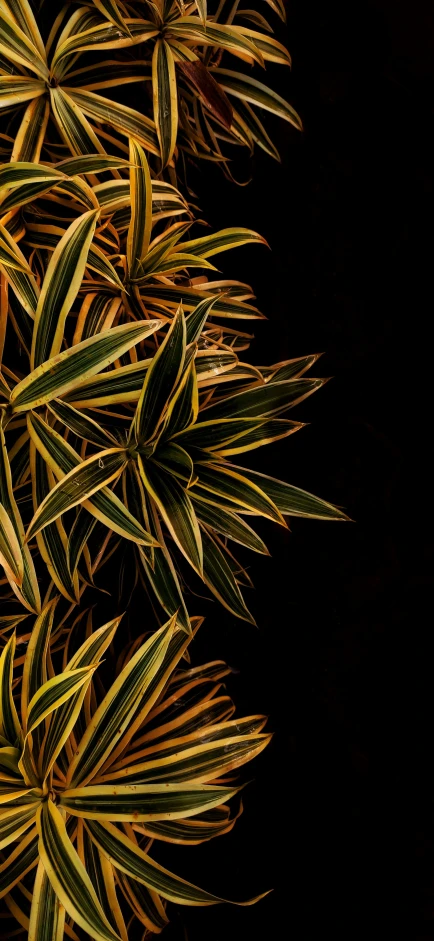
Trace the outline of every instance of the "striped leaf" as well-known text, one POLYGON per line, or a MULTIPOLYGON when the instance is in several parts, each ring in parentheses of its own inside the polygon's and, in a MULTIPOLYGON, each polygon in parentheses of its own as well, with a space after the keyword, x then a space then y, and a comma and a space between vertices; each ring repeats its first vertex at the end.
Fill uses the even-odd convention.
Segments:
POLYGON ((264 84, 242 73, 220 68, 211 68, 211 72, 225 91, 234 96, 275 114, 292 124, 297 130, 302 130, 302 123, 300 117, 290 104, 264 84))
POLYGON ((229 509, 245 510, 270 519, 278 523, 284 523, 282 516, 270 498, 255 484, 236 470, 226 465, 220 465, 209 463, 202 463, 195 466, 199 476, 198 482, 192 488, 192 494, 196 494, 211 503, 221 504, 229 509))
POLYGON ((339 508, 301 489, 267 475, 249 469, 233 466, 233 470, 241 473, 253 483, 260 487, 276 505, 282 514, 309 518, 337 520, 348 520, 346 514, 339 508))
POLYGON ((68 836, 63 816, 50 799, 42 804, 38 813, 37 822, 39 838, 39 855, 45 871, 56 895, 70 917, 96 941, 119 941, 119 936, 112 928, 103 911, 91 882, 81 861, 68 836))
MULTIPOLYGON (((156 542, 143 528, 139 521, 133 517, 116 495, 110 489, 104 488, 94 494, 90 499, 85 501, 84 507, 97 519, 126 539, 130 539, 140 545, 152 545, 156 542)), ((70 445, 35 413, 28 413, 27 420, 30 435, 37 448, 59 481, 74 468, 82 464, 79 456, 70 445)))
POLYGON ((67 158, 59 162, 56 166, 56 171, 71 177, 84 174, 93 174, 102 172, 106 170, 126 168, 130 165, 127 159, 96 153, 90 153, 77 157, 67 158))
POLYGON ((0 898, 3 898, 16 884, 20 882, 31 869, 36 865, 38 858, 38 844, 36 830, 34 829, 23 836, 23 837, 4 862, 0 863, 0 898))
MULTIPOLYGON (((84 684, 66 701, 52 715, 47 733, 45 737, 39 758, 38 767, 41 780, 45 780, 61 750, 65 744, 77 721, 88 686, 84 684)), ((116 618, 93 633, 90 636, 66 665, 63 675, 85 668, 95 667, 100 661, 112 640, 120 619, 116 618)))
POLYGON ((253 427, 246 433, 240 436, 234 441, 225 445, 221 448, 215 449, 214 453, 224 457, 238 454, 253 450, 282 439, 294 433, 304 427, 303 423, 299 423, 284 419, 270 419, 261 423, 259 427, 253 427))
POLYGON ((250 105, 246 101, 242 102, 238 97, 237 104, 237 110, 234 109, 234 122, 240 122, 255 143, 274 159, 280 162, 280 156, 278 151, 269 136, 264 126, 250 105))
POLYGON ((0 86, 0 109, 13 107, 27 101, 38 97, 44 94, 45 90, 45 82, 22 75, 2 75, 0 86))
POLYGON ((45 136, 49 117, 49 102, 45 96, 38 96, 31 101, 27 107, 24 114, 15 140, 11 159, 14 161, 33 161, 38 164, 45 136))
POLYGON ((27 541, 69 509, 88 500, 99 490, 105 487, 119 476, 127 463, 127 452, 121 448, 112 448, 97 453, 73 469, 58 482, 39 506, 32 519, 27 534, 27 541))
POLYGON ((142 829, 147 836, 166 842, 184 845, 196 845, 225 834, 232 829, 239 815, 230 818, 227 811, 222 816, 222 820, 212 821, 207 820, 207 811, 203 816, 204 820, 197 816, 194 820, 166 821, 147 823, 142 829))
POLYGON ((62 423, 76 435, 103 449, 109 448, 117 445, 118 443, 112 434, 91 418, 62 400, 55 400, 49 403, 50 412, 62 423))
POLYGON ((197 305, 186 319, 186 339, 187 345, 197 341, 201 334, 207 319, 217 298, 215 297, 206 298, 199 303, 197 305))
MULTIPOLYGON (((192 287, 185 287, 182 283, 178 285, 154 284, 145 284, 142 289, 141 294, 143 302, 150 302, 178 309, 180 302, 186 311, 193 311, 201 300, 210 299, 210 294, 192 287)), ((214 296, 212 315, 220 318, 237 319, 263 319, 263 315, 252 305, 224 296, 214 296)), ((210 291, 212 285, 207 285, 210 291)))
MULTIPOLYGON (((148 889, 134 879, 131 879, 118 869, 116 869, 116 877, 119 885, 129 905, 132 909, 137 919, 150 931, 159 934, 168 922, 168 919, 161 901, 157 893, 148 889)), ((109 862, 105 856, 107 862, 109 862)))
POLYGON ((207 530, 202 529, 202 540, 204 552, 204 559, 203 580, 207 586, 224 607, 237 617, 254 625, 255 622, 245 603, 231 568, 222 550, 207 530))
POLYGON ((24 805, 26 806, 2 810, 0 817, 0 849, 3 849, 11 843, 16 842, 35 821, 35 808, 31 805, 24 805))
POLYGON ((87 820, 130 821, 138 822, 152 820, 178 819, 194 815, 225 802, 237 793, 237 788, 220 787, 196 784, 182 786, 175 784, 165 783, 158 785, 134 785, 113 783, 106 785, 97 785, 63 791, 59 805, 72 814, 87 820))
MULTIPOLYGON (((37 306, 39 293, 38 287, 34 277, 31 273, 7 265, 3 266, 0 261, 0 269, 3 273, 11 286, 16 297, 19 303, 29 317, 25 316, 20 307, 18 307, 18 314, 23 326, 23 346, 27 347, 26 341, 31 332, 33 326, 30 317, 33 320, 37 306)), ((20 327, 21 323, 16 317, 14 325, 17 333, 21 333, 20 327)), ((10 313, 16 313, 11 299, 11 306, 10 313)), ((20 254, 20 249, 16 245, 16 253, 20 254)))
MULTIPOLYGON (((207 21, 204 25, 195 16, 185 16, 176 19, 173 25, 173 35, 177 38, 195 40, 198 44, 206 46, 216 46, 230 51, 234 54, 240 54, 243 58, 247 55, 249 59, 263 65, 263 56, 253 41, 243 34, 240 27, 207 21)), ((166 35, 171 36, 170 27, 166 35)))
POLYGON ((0 52, 12 61, 28 68, 44 81, 48 80, 49 74, 48 68, 41 53, 34 43, 18 25, 14 19, 7 14, 2 3, 2 8, 0 8, 0 52))
POLYGON ((184 487, 173 475, 151 461, 143 461, 139 455, 138 461, 141 478, 148 493, 155 503, 170 533, 183 554, 197 572, 201 574, 203 566, 203 555, 201 535, 192 502, 184 487))
MULTIPOLYGON (((68 537, 61 520, 57 519, 37 535, 37 543, 41 556, 56 587, 65 598, 74 604, 79 601, 79 588, 77 575, 72 575, 69 569, 68 558, 68 537)), ((55 482, 54 477, 42 457, 31 441, 30 448, 30 462, 32 482, 33 509, 35 513, 51 491, 55 482)))
MULTIPOLYGON (((219 452, 231 444, 249 435, 253 432, 260 432, 265 420, 259 418, 233 418, 229 417, 208 421, 200 421, 180 431, 177 435, 175 440, 183 447, 187 448, 192 447, 204 450, 219 452)), ((206 416, 206 409, 200 414, 206 416)))
POLYGON ((25 535, 23 525, 14 494, 12 476, 3 428, 0 425, 0 500, 14 529, 20 547, 23 563, 23 578, 19 588, 14 578, 10 583, 13 590, 19 600, 27 609, 36 613, 40 612, 40 597, 38 583, 32 558, 28 546, 24 544, 25 535))
POLYGON ((65 395, 65 400, 72 403, 76 408, 84 408, 114 404, 119 404, 123 402, 135 402, 139 400, 143 385, 151 360, 146 360, 118 367, 114 370, 94 377, 89 380, 85 380, 71 392, 65 395))
MULTIPOLYGON (((113 767, 115 763, 141 728, 171 678, 176 666, 186 652, 194 632, 190 629, 188 634, 182 630, 175 630, 172 635, 163 658, 160 663, 151 682, 144 691, 138 710, 133 720, 115 747, 110 756, 110 767, 113 767)), ((195 618, 195 630, 202 623, 202 619, 195 618)), ((173 618, 169 624, 174 622, 177 618, 173 618)))
POLYGON ((178 244, 176 250, 189 253, 193 253, 202 257, 207 258, 233 247, 239 246, 250 243, 259 243, 267 246, 267 242, 264 238, 254 231, 249 229, 232 227, 220 230, 212 234, 178 244))
MULTIPOLYGON (((0 748, 0 776, 3 783, 9 782, 12 787, 22 783, 20 771, 18 766, 18 762, 20 757, 20 750, 16 747, 2 744, 0 748)), ((2 735, 1 739, 2 743, 7 741, 2 735)))
POLYGON ((135 440, 138 444, 142 445, 154 435, 164 416, 169 399, 173 392, 180 377, 184 363, 186 340, 186 330, 185 319, 181 309, 179 309, 163 342, 160 346, 147 372, 137 407, 132 428, 135 440))
POLYGON ((131 139, 129 144, 130 150, 130 164, 131 221, 128 229, 127 242, 127 259, 131 278, 139 277, 142 272, 141 261, 146 255, 150 241, 152 222, 152 184, 147 159, 141 146, 131 139))
POLYGON ((268 555, 269 554, 266 546, 254 530, 240 517, 234 513, 201 500, 194 498, 193 502, 198 520, 203 523, 212 530, 256 552, 268 555))
POLYGON ((172 158, 176 144, 178 128, 178 113, 177 88, 174 58, 169 44, 163 39, 159 39, 155 45, 152 60, 152 72, 154 119, 160 145, 162 168, 165 168, 172 158))
MULTIPOLYGON (((123 135, 134 139, 146 149, 158 156, 159 152, 158 139, 154 123, 149 119, 135 110, 89 91, 82 89, 66 88, 62 90, 79 110, 81 112, 94 120, 108 123, 116 130, 123 135)), ((93 147, 92 150, 98 150, 98 147, 93 147)), ((90 148, 86 148, 89 153, 90 148)))
POLYGON ((30 269, 26 261, 24 256, 5 227, 0 222, 0 263, 7 268, 11 268, 21 272, 30 273, 30 269))
POLYGON ((12 745, 19 739, 21 733, 21 729, 13 696, 13 665, 16 643, 15 634, 14 632, 4 648, 0 657, 0 735, 8 742, 12 745))
MULTIPOLYGON (((191 346, 186 355, 184 373, 168 405, 163 427, 162 436, 166 441, 182 431, 197 419, 199 404, 195 358, 196 348, 191 346)), ((182 442, 170 445, 177 449, 182 442)), ((158 450, 158 460, 161 460, 161 451, 158 450)))
POLYGON ((276 416, 297 404, 323 386, 326 380, 322 379, 310 379, 300 378, 254 387, 225 398, 203 410, 202 415, 204 421, 213 421, 225 418, 244 417, 265 417, 276 416))
POLYGON ((85 548, 96 523, 96 519, 87 510, 80 508, 70 531, 68 545, 68 556, 69 568, 72 575, 76 572, 82 553, 85 548))
MULTIPOLYGON (((36 309, 39 291, 35 279, 21 250, 8 230, 0 224, 0 270, 10 284, 19 302, 32 319, 36 309)), ((11 317, 15 312, 10 297, 10 311, 11 317)), ((31 324, 27 323, 27 334, 31 330, 31 324)), ((21 311, 21 317, 25 316, 21 311)))
POLYGON ((151 38, 156 35, 158 31, 153 23, 142 19, 127 19, 126 24, 128 28, 128 35, 120 31, 119 27, 108 23, 99 24, 74 34, 59 43, 54 53, 52 61, 52 67, 58 78, 67 72, 68 63, 64 61, 78 52, 106 50, 127 47, 151 38))
POLYGON ((28 941, 62 941, 64 934, 65 910, 58 898, 55 890, 51 884, 44 867, 42 860, 40 860, 37 868, 33 890, 28 935, 28 941))
POLYGON ((82 341, 76 345, 53 356, 47 361, 38 366, 19 383, 15 387, 11 395, 14 411, 24 411, 41 405, 70 391, 87 379, 104 369, 143 339, 159 329, 161 321, 151 320, 139 323, 122 324, 82 341))
POLYGON ((175 619, 171 619, 168 623, 143 644, 130 660, 108 692, 93 716, 81 741, 78 750, 69 766, 67 784, 73 787, 86 784, 94 775, 118 744, 142 703, 143 695, 147 688, 152 682, 158 669, 162 662, 175 626, 175 619))
POLYGON ((17 537, 15 529, 4 507, 0 504, 0 562, 5 568, 8 574, 9 579, 15 581, 18 586, 22 583, 24 575, 24 566, 20 544, 17 537))
POLYGON ((50 98, 51 108, 61 136, 63 140, 72 153, 78 156, 96 152, 104 154, 104 149, 98 138, 78 104, 60 87, 50 88, 50 98))
MULTIPOLYGON (((184 629, 187 633, 191 632, 189 617, 178 576, 169 551, 166 545, 157 513, 154 507, 150 506, 149 521, 150 530, 160 545, 152 550, 152 566, 144 553, 140 551, 140 559, 149 582, 165 613, 170 617, 176 614, 178 625, 184 629)), ((138 492, 134 495, 136 503, 129 503, 131 507, 135 506, 140 498, 143 485, 138 474, 137 467, 133 464, 131 478, 128 484, 128 499, 130 499, 136 487, 138 492)), ((146 503, 146 497, 143 492, 143 498, 146 503)))
POLYGON ((207 0, 195 0, 196 6, 201 20, 204 25, 207 19, 207 0))
POLYGON ((84 685, 89 684, 95 667, 88 667, 72 670, 53 677, 43 684, 33 697, 28 706, 27 735, 33 731, 44 719, 61 706, 69 699, 84 685))
POLYGON ((261 372, 267 382, 279 382, 285 380, 298 378, 302 375, 316 363, 319 358, 318 354, 311 355, 300 357, 282 362, 269 367, 261 367, 261 372))
MULTIPOLYGON (((221 723, 218 727, 208 726, 203 731, 180 738, 167 739, 154 748, 148 748, 147 761, 140 761, 115 773, 103 777, 103 783, 110 776, 111 782, 110 786, 117 786, 123 782, 141 787, 146 784, 153 787, 160 783, 162 788, 169 786, 170 782, 174 784, 191 784, 206 786, 206 782, 218 779, 249 761, 263 750, 270 741, 270 735, 254 733, 243 734, 243 721, 235 720, 231 723, 221 723)), ((229 800, 231 795, 227 794, 223 801, 229 800)), ((248 728, 251 720, 247 719, 245 723, 248 728)))
POLYGON ((21 712, 23 723, 27 728, 28 704, 47 680, 47 653, 56 605, 59 599, 55 597, 45 605, 41 613, 34 623, 27 648, 24 661, 21 696, 21 712))
POLYGON ((119 932, 123 941, 128 941, 128 934, 117 894, 117 885, 115 879, 115 871, 107 859, 99 851, 80 821, 78 827, 78 852, 97 894, 100 903, 106 917, 115 931, 119 932))
POLYGON ((20 774, 19 784, 16 784, 11 781, 0 781, 0 805, 8 805, 8 808, 21 806, 27 804, 31 804, 35 805, 39 800, 42 793, 40 789, 28 787, 23 781, 20 774))
POLYGON ((7 0, 7 5, 11 14, 27 37, 36 47, 45 61, 45 49, 29 0, 7 0))
POLYGON ((120 12, 115 0, 94 0, 94 4, 105 17, 126 36, 130 36, 131 35, 128 27, 120 12))
POLYGON ((35 324, 32 348, 32 368, 36 367, 60 352, 63 336, 65 320, 78 293, 85 269, 89 249, 95 229, 98 210, 91 210, 72 222, 52 254, 44 280, 35 315, 35 324))
POLYGON ((137 279, 136 283, 141 286, 145 285, 147 280, 152 277, 158 277, 162 275, 169 275, 192 267, 216 270, 214 266, 206 260, 196 255, 183 253, 174 253, 168 255, 158 263, 155 269, 149 271, 143 276, 137 279))
POLYGON ((253 42, 262 55, 264 60, 274 62, 285 65, 291 65, 291 58, 285 46, 273 38, 250 28, 251 27, 238 26, 237 29, 241 34, 253 42))
MULTIPOLYGON (((180 904, 199 906, 216 904, 224 900, 205 891, 180 878, 151 859, 143 850, 116 827, 108 822, 88 821, 85 825, 95 843, 115 867, 168 900, 180 904)), ((235 904, 250 905, 259 900, 260 896, 247 902, 235 904)))

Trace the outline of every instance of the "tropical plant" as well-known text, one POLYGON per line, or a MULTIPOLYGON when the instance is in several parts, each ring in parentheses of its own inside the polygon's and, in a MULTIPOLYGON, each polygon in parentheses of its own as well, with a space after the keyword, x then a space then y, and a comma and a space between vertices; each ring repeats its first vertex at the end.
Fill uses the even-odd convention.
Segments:
MULTIPOLYGON (((138 565, 166 614, 177 612, 185 630, 190 630, 177 554, 181 553, 220 601, 235 615, 252 621, 238 585, 244 574, 227 544, 227 539, 266 554, 266 546, 243 517, 255 514, 284 525, 283 513, 341 519, 343 514, 328 504, 293 487, 235 465, 230 459, 299 430, 301 424, 280 416, 324 383, 303 375, 318 357, 308 356, 266 368, 252 367, 238 359, 236 347, 245 348, 248 338, 234 328, 209 328, 210 319, 248 319, 262 316, 244 297, 252 294, 250 287, 226 281, 190 284, 188 268, 212 268, 209 258, 235 245, 263 241, 251 230, 233 228, 181 242, 191 224, 153 216, 153 188, 144 150, 131 141, 129 178, 89 186, 82 171, 101 172, 109 167, 125 173, 124 162, 95 155, 69 160, 54 168, 22 163, 5 164, 0 172, 7 210, 0 245, 2 270, 11 290, 5 287, 5 313, 11 316, 11 341, 20 343, 21 363, 3 379, 3 430, 13 437, 12 452, 20 488, 33 483, 34 516, 27 530, 27 540, 37 537, 39 550, 58 589, 72 602, 80 598, 79 562, 96 520, 137 544, 138 565), (47 198, 66 215, 67 228, 33 222, 47 198), (20 205, 19 239, 31 252, 27 259, 5 225, 20 205), (129 202, 122 226, 114 232, 113 205, 119 213, 119 199, 129 202), (75 507, 81 507, 68 532, 60 518, 75 507), (149 356, 150 337, 157 340, 157 352, 149 356), (166 228, 152 239, 154 227, 163 223, 166 228), (78 205, 83 193, 91 209, 78 205), (107 190, 112 194, 108 203, 100 195, 107 190), (20 378, 26 358, 30 369, 20 378), (118 495, 110 487, 118 481, 118 495)), ((9 562, 8 572, 14 592, 30 610, 38 611, 38 588, 28 547, 19 533, 29 572, 21 581, 9 562)), ((187 211, 181 197, 170 184, 164 185, 178 210, 187 211)), ((10 487, 2 502, 13 520, 13 494, 10 487)), ((11 482, 5 438, 3 479, 11 482)))
POLYGON ((270 736, 262 732, 266 719, 262 716, 231 719, 235 708, 227 694, 217 695, 228 669, 222 661, 187 670, 178 667, 192 637, 176 627, 176 616, 145 640, 137 636, 124 665, 118 662, 115 679, 99 702, 92 678, 104 654, 110 647, 119 621, 112 621, 95 631, 87 630, 88 637, 71 656, 77 630, 63 634, 52 627, 58 598, 51 599, 35 622, 23 663, 19 709, 15 704, 13 685, 14 634, 6 644, 0 660, 1 723, 0 728, 0 849, 11 848, 0 865, 0 894, 12 914, 34 939, 77 938, 74 926, 100 941, 128 941, 127 923, 134 917, 151 932, 160 932, 167 921, 166 901, 192 905, 213 905, 223 900, 188 882, 161 866, 148 854, 154 840, 190 845, 210 840, 230 831, 242 807, 232 813, 227 803, 241 792, 230 772, 249 761, 265 747, 270 736), (50 633, 62 669, 58 672, 52 668, 50 633), (188 692, 188 708, 183 702, 188 692))
MULTIPOLYGON (((263 13, 220 4, 210 13, 205 0, 184 4, 181 0, 68 2, 53 17, 52 5, 41 3, 36 17, 28 0, 0 0, 0 104, 5 121, 0 138, 0 381, 0 547, 2 611, 0 621, 0 899, 32 941, 128 939, 137 919, 145 933, 161 931, 167 921, 166 902, 206 906, 222 901, 164 868, 149 852, 154 840, 192 845, 229 832, 242 810, 235 771, 262 751, 269 740, 263 715, 233 720, 234 706, 221 684, 229 669, 220 660, 191 668, 189 647, 202 621, 192 609, 207 588, 232 616, 254 623, 241 591, 251 579, 233 550, 267 554, 266 544, 251 524, 254 516, 286 526, 286 516, 345 520, 342 510, 306 491, 248 467, 250 451, 285 438, 304 426, 287 413, 325 383, 306 374, 319 357, 310 354, 263 367, 244 361, 253 335, 245 327, 262 318, 251 286, 217 271, 216 257, 247 243, 263 249, 264 239, 253 230, 235 226, 214 232, 205 226, 197 206, 181 192, 187 162, 199 157, 218 162, 230 177, 225 144, 259 145, 274 157, 278 154, 253 108, 266 109, 301 127, 296 112, 250 71, 268 61, 289 64, 287 50, 273 38, 263 13), (110 594, 110 622, 93 631, 92 607, 110 594), (222 55, 234 55, 249 66, 249 74, 222 67, 222 55), (133 591, 146 603, 139 628, 128 604, 133 591), (106 98, 120 87, 133 90, 135 107, 106 98), (126 594, 119 586, 126 566, 130 577, 126 594), (121 642, 115 632, 126 605, 121 642)), ((283 0, 265 1, 284 20, 283 0)))
MULTIPOLYGON (((290 57, 285 47, 270 36, 272 29, 263 15, 253 10, 238 10, 238 2, 226 11, 224 0, 212 16, 208 16, 206 0, 189 3, 161 0, 126 3, 104 0, 79 4, 66 3, 57 15, 44 41, 28 0, 5 0, 0 9, 0 107, 13 114, 11 129, 17 130, 10 138, 13 160, 52 159, 62 142, 75 156, 105 151, 105 144, 125 152, 125 137, 137 140, 149 153, 160 156, 160 168, 172 163, 176 151, 188 157, 202 157, 227 164, 221 148, 225 142, 253 148, 255 143, 278 160, 278 152, 253 108, 266 109, 300 129, 301 122, 293 107, 254 76, 221 66, 222 54, 229 54, 250 65, 264 66, 266 60, 290 66, 290 57), (139 110, 113 100, 100 93, 135 83, 138 89, 139 110), (105 58, 115 50, 122 50, 118 59, 105 58)), ((282 0, 266 0, 281 19, 286 18, 282 0)))

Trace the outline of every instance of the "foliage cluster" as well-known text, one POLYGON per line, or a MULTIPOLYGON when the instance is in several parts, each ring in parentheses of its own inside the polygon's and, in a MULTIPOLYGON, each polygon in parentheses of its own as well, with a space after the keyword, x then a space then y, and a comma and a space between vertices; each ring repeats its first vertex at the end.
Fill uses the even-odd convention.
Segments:
MULTIPOLYGON (((265 243, 258 233, 241 227, 212 232, 201 221, 186 184, 198 159, 215 161, 230 176, 229 147, 259 145, 273 157, 279 156, 256 110, 268 110, 301 127, 295 110, 255 76, 267 61, 290 64, 262 12, 221 5, 210 15, 205 0, 69 3, 56 12, 43 3, 35 15, 28 0, 0 0, 0 106, 2 113, 0 184, 0 558, 4 571, 0 628, 0 894, 6 909, 32 941, 59 941, 88 935, 98 941, 126 940, 137 930, 159 933, 167 922, 166 902, 208 906, 222 900, 165 869, 151 854, 153 840, 194 845, 229 832, 242 810, 237 769, 261 752, 269 740, 263 715, 233 719, 234 706, 222 683, 229 669, 221 661, 191 667, 188 648, 203 619, 192 612, 200 592, 213 594, 228 615, 253 622, 242 592, 250 579, 235 547, 265 554, 269 551, 251 523, 260 516, 286 527, 286 516, 341 520, 343 512, 306 491, 248 468, 249 452, 297 432, 303 424, 287 417, 289 410, 322 386, 324 380, 306 377, 316 354, 258 367, 245 360, 252 336, 245 322, 262 318, 250 285, 220 275, 215 257, 245 243, 265 243), (153 621, 137 624, 133 637, 117 641, 118 617, 95 629, 92 602, 109 584, 100 573, 105 565, 120 565, 127 545, 137 592, 148 598, 153 621), (133 88, 135 108, 106 95, 121 95, 133 88), (243 72, 227 68, 226 56, 245 63, 243 72)), ((270 9, 284 20, 283 0, 267 0, 270 9)))

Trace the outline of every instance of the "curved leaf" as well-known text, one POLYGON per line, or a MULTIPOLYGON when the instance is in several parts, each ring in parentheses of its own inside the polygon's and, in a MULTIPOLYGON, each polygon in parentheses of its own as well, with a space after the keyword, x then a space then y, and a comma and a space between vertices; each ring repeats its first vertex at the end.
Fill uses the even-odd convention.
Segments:
MULTIPOLYGON (((87 821, 86 826, 92 838, 101 851, 112 863, 116 867, 129 876, 144 884, 147 888, 158 892, 162 897, 179 904, 185 904, 197 906, 218 904, 224 900, 205 891, 180 878, 151 859, 144 851, 117 828, 108 822, 102 823, 95 821, 87 821)), ((248 905, 255 904, 263 895, 247 902, 234 904, 248 905)))
POLYGON ((52 801, 48 800, 42 804, 38 813, 37 822, 39 838, 39 852, 42 864, 57 897, 67 912, 81 928, 97 941, 120 941, 118 934, 114 932, 102 909, 92 884, 68 836, 63 817, 52 801))
POLYGON ((29 924, 28 941, 61 941, 64 935, 65 909, 61 904, 48 878, 42 861, 39 861, 34 884, 29 924))

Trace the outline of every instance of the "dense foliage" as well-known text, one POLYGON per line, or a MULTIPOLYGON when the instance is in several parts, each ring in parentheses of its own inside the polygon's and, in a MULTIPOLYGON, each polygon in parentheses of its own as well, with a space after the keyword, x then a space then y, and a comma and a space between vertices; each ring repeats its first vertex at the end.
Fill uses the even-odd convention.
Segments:
MULTIPOLYGON (((266 554, 268 548, 250 523, 260 516, 284 526, 287 515, 336 520, 345 518, 341 510, 303 490, 248 468, 249 451, 296 433, 303 425, 287 417, 289 410, 325 382, 305 375, 318 359, 314 354, 261 367, 244 361, 252 336, 245 322, 261 318, 251 286, 219 274, 215 257, 241 244, 265 242, 257 233, 241 227, 210 232, 182 188, 198 157, 218 161, 229 176, 225 145, 261 146, 274 157, 278 155, 254 107, 270 110, 300 127, 294 110, 253 75, 250 65, 290 61, 261 12, 221 6, 210 16, 204 2, 67 3, 52 22, 46 3, 35 16, 27 0, 1 0, 0 5, 0 106, 3 110, 0 177, 0 438, 0 560, 3 565, 0 678, 0 894, 9 912, 33 941, 59 941, 63 938, 127 939, 134 920, 147 931, 160 932, 167 920, 166 901, 205 906, 221 900, 163 868, 149 854, 153 839, 191 845, 230 831, 241 809, 234 772, 268 744, 262 715, 233 720, 234 706, 220 683, 228 670, 221 661, 190 668, 187 648, 199 626, 197 589, 210 592, 232 616, 253 622, 241 590, 250 580, 232 544, 266 554), (94 631, 90 603, 110 586, 98 575, 107 561, 121 559, 128 545, 136 590, 148 599, 151 617, 120 645, 115 639, 119 616, 94 631), (136 109, 101 95, 133 85, 136 109), (242 73, 221 66, 223 52, 249 65, 242 73)), ((268 0, 269 7, 283 19, 281 0, 268 0)))

